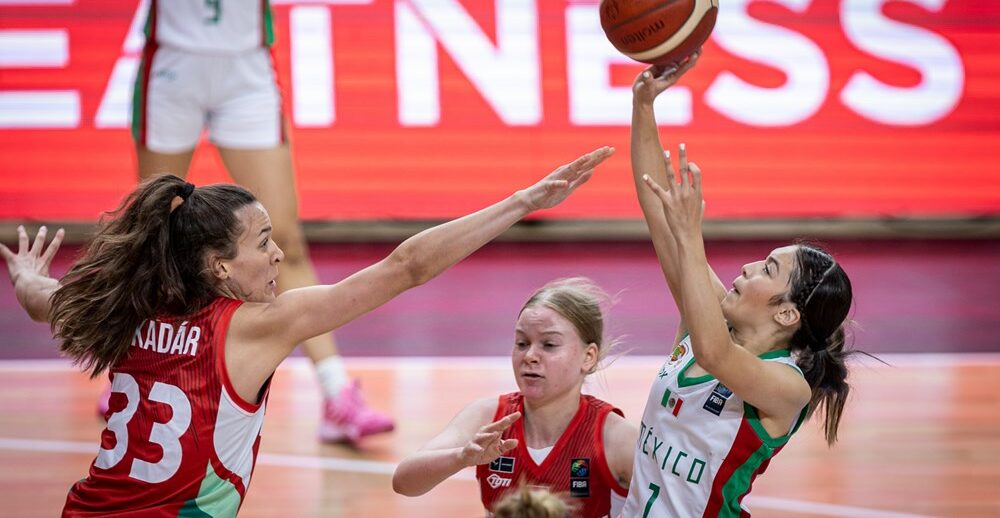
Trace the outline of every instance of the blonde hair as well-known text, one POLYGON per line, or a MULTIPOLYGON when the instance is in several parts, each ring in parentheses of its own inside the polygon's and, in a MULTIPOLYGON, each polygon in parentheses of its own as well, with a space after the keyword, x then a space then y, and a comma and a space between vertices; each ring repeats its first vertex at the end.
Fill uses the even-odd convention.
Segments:
POLYGON ((493 514, 494 518, 570 518, 573 506, 547 489, 538 487, 532 488, 522 483, 518 491, 507 494, 495 507, 493 514))
POLYGON ((605 323, 603 308, 614 303, 613 297, 587 277, 574 277, 554 280, 548 283, 532 294, 520 310, 518 316, 530 307, 541 306, 551 309, 567 320, 574 328, 584 344, 595 343, 598 349, 598 361, 591 373, 595 371, 615 344, 614 340, 609 341, 604 337, 605 323))

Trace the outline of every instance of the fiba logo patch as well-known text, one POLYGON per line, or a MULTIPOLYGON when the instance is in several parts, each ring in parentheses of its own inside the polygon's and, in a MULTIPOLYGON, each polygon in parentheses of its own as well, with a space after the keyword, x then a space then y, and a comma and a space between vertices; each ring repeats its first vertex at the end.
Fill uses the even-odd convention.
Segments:
POLYGON ((590 458, 579 458, 572 459, 570 467, 570 495, 574 497, 590 497, 589 487, 590 463, 590 458))
POLYGON ((501 487, 510 487, 511 483, 511 479, 501 477, 495 473, 491 473, 486 479, 487 484, 493 489, 497 489, 501 487))
POLYGON ((715 387, 703 405, 703 409, 704 409, 718 416, 720 416, 723 409, 727 401, 733 394, 731 390, 720 382, 715 387))

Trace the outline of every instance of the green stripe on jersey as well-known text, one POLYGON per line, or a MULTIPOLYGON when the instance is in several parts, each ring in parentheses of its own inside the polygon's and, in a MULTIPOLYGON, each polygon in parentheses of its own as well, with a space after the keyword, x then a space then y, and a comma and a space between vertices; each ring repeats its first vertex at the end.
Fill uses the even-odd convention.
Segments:
POLYGON ((262 26, 264 41, 264 46, 268 48, 272 46, 274 42, 274 31, 272 9, 271 10, 270 0, 262 0, 262 26))
POLYGON ((195 499, 186 501, 178 514, 179 518, 209 518, 235 517, 241 502, 241 498, 236 488, 229 482, 218 477, 209 461, 205 476, 199 489, 199 494, 195 499))
POLYGON ((141 136, 141 129, 144 123, 143 117, 144 113, 143 108, 145 104, 145 98, 146 94, 144 82, 146 68, 150 66, 149 60, 147 60, 147 53, 144 52, 137 71, 134 83, 132 100, 131 119, 131 130, 132 136, 135 142, 140 142, 141 136))
POLYGON ((154 29, 153 25, 155 20, 154 9, 155 11, 155 2, 151 0, 144 27, 143 31, 147 40, 151 37, 154 29))
POLYGON ((764 443, 737 469, 733 473, 722 489, 723 502, 718 515, 721 518, 739 518, 741 511, 739 500, 740 496, 748 492, 753 474, 757 472, 761 464, 773 456, 774 449, 764 443))

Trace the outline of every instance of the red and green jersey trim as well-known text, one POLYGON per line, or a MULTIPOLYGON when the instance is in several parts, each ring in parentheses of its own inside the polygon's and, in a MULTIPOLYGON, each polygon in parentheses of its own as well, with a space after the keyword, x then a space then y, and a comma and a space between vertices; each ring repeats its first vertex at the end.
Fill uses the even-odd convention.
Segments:
POLYGON ((750 516, 741 507, 742 500, 749 493, 756 478, 765 471, 770 460, 777 455, 805 420, 808 413, 808 406, 801 411, 791 431, 780 437, 771 437, 761 424, 758 411, 752 406, 744 402, 744 415, 732 447, 716 475, 703 517, 738 518, 750 516))

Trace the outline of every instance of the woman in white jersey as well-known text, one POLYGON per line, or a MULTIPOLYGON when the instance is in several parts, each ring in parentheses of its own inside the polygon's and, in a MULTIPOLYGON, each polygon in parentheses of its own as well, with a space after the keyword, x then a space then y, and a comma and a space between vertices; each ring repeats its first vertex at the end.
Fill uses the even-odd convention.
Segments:
MULTIPOLYGON (((185 177, 204 128, 235 182, 251 190, 269 211, 274 227, 274 239, 285 252, 280 288, 289 289, 317 284, 318 280, 310 260, 298 217, 298 203, 291 157, 271 48, 274 38, 271 8, 269 0, 152 0, 145 29, 146 43, 135 82, 131 126, 137 153, 140 180, 167 173, 185 177)), ((356 443, 362 436, 393 430, 391 418, 367 406, 356 383, 348 376, 330 333, 304 341, 303 350, 315 364, 324 397, 320 437, 323 441, 356 443)), ((107 412, 105 398, 98 411, 107 412)))
POLYGON ((272 239, 273 225, 265 208, 244 188, 226 183, 197 188, 174 175, 162 175, 142 183, 101 226, 94 239, 60 282, 48 275, 49 264, 63 236, 60 230, 46 250, 44 226, 31 244, 22 226, 17 254, 0 244, 19 302, 34 319, 51 323, 62 352, 95 375, 110 371, 115 402, 88 477, 73 485, 66 500, 63 516, 235 516, 247 492, 257 456, 268 391, 274 370, 301 340, 330 331, 384 304, 400 293, 430 280, 535 210, 556 206, 584 182, 612 150, 604 147, 559 168, 541 181, 483 210, 424 231, 404 241, 388 257, 332 285, 320 285, 276 293, 277 266, 285 256, 272 239))
POLYGON ((631 155, 636 190, 664 276, 682 317, 671 352, 654 381, 641 422, 630 489, 623 517, 750 516, 741 503, 753 483, 809 414, 820 408, 825 415, 825 435, 831 445, 835 440, 847 391, 843 325, 852 301, 851 283, 841 266, 826 252, 811 246, 793 245, 775 249, 765 258, 746 264, 728 291, 707 263, 701 229, 703 209, 700 168, 687 160, 684 144, 680 145, 678 172, 659 142, 652 101, 695 64, 698 54, 682 65, 666 70, 651 66, 634 83, 631 155))

